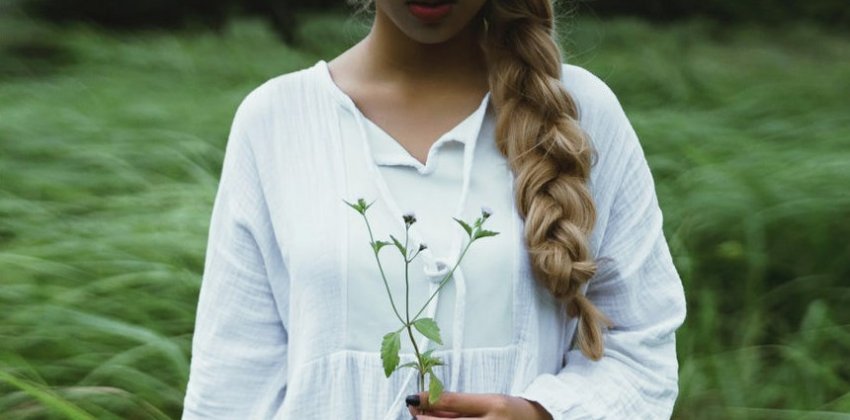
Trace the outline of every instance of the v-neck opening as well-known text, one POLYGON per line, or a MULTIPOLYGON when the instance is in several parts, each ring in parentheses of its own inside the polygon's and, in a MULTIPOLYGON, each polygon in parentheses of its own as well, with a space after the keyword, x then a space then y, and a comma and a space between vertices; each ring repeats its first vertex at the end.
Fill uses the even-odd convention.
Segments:
MULTIPOLYGON (((421 174, 426 173, 436 165, 435 161, 437 150, 449 141, 457 141, 465 146, 467 142, 461 141, 456 137, 446 137, 450 134, 456 131, 467 124, 474 117, 477 111, 471 114, 453 128, 446 132, 430 145, 425 162, 421 161, 408 150, 394 137, 381 127, 361 113, 364 122, 382 138, 374 140, 382 143, 382 141, 391 142, 389 147, 395 149, 391 158, 393 162, 388 165, 402 165, 414 167, 421 174)), ((388 158, 386 150, 377 150, 374 157, 380 157, 381 162, 380 165, 387 165, 386 161, 388 158)))
MULTIPOLYGON (((390 191, 384 175, 374 159, 371 146, 368 141, 365 124, 368 119, 358 111, 352 99, 336 85, 331 76, 325 61, 321 59, 316 65, 324 83, 341 105, 348 108, 353 114, 359 128, 359 142, 379 195, 398 224, 403 226, 403 212, 396 198, 390 191)), ((469 139, 469 143, 464 150, 464 173, 460 196, 454 207, 455 217, 460 217, 467 201, 475 148, 480 130, 480 125, 476 135, 469 139)), ((458 257, 462 240, 459 232, 452 240, 448 252, 441 252, 442 256, 453 260, 458 257)), ((409 227, 413 247, 424 242, 417 225, 409 227)), ((438 257, 434 255, 431 248, 427 248, 421 252, 428 264, 434 264, 438 257)), ((489 91, 485 98, 489 98, 489 91)), ((480 124, 483 125, 483 116, 480 124)))
MULTIPOLYGON (((429 147, 425 162, 420 161, 396 138, 362 112, 351 97, 336 84, 330 72, 328 63, 324 60, 319 60, 316 66, 320 67, 322 76, 328 86, 333 93, 336 99, 344 105, 350 107, 351 112, 357 113, 360 118, 387 139, 393 141, 395 145, 406 153, 405 159, 409 157, 410 162, 420 174, 427 174, 434 167, 434 154, 439 146, 450 140, 458 140, 448 136, 467 124, 473 119, 478 119, 478 128, 475 132, 479 131, 486 114, 491 92, 487 91, 476 108, 459 122, 436 138, 429 147)), ((474 139, 466 138, 462 142, 465 148, 474 139)))

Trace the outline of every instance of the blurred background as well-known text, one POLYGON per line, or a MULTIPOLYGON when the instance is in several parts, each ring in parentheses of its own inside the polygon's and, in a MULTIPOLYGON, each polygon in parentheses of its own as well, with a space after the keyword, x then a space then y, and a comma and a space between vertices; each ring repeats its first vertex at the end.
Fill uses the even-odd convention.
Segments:
MULTIPOLYGON (((228 130, 236 106, 249 91, 269 78, 333 58, 367 33, 370 18, 339 1, 207 0, 0 0, 0 418, 163 419, 179 417, 188 372, 190 344, 210 216, 228 130)), ((681 377, 675 419, 850 419, 850 76, 850 4, 845 0, 706 0, 701 2, 596 0, 561 4, 560 37, 566 61, 588 68, 614 88, 639 134, 656 181, 668 240, 688 295, 689 315, 677 338, 681 377)))

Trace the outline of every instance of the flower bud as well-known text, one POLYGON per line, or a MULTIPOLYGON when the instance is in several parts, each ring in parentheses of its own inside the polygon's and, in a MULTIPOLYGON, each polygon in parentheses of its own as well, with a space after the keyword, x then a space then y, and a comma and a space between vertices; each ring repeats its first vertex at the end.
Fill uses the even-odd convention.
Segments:
POLYGON ((492 214, 493 212, 491 208, 487 206, 482 206, 481 209, 482 217, 485 219, 489 218, 492 214))
POLYGON ((416 215, 411 212, 410 213, 406 213, 401 216, 404 220, 404 224, 408 225, 409 226, 415 223, 416 223, 416 215))
POLYGON ((416 218, 414 212, 410 212, 403 215, 403 219, 406 225, 409 226, 415 223, 416 222, 416 218))

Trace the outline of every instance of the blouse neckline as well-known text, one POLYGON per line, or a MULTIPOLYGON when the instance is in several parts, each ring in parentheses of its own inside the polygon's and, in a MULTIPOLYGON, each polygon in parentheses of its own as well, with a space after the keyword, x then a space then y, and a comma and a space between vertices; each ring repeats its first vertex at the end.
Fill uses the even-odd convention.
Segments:
POLYGON ((324 85, 338 103, 356 115, 372 132, 376 132, 387 141, 372 141, 370 146, 372 160, 375 165, 405 165, 414 167, 420 174, 425 175, 433 172, 436 160, 434 156, 439 148, 447 142, 454 141, 462 143, 466 149, 474 148, 487 112, 491 95, 490 90, 484 95, 478 107, 453 127, 438 137, 436 141, 431 145, 424 164, 414 157, 390 134, 360 111, 353 99, 338 86, 330 74, 328 63, 324 60, 319 60, 314 67, 324 85))

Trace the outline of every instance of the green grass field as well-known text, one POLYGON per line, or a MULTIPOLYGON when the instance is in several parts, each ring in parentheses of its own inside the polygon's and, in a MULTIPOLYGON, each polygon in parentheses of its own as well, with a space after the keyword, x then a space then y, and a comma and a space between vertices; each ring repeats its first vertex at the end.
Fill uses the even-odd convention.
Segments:
MULTIPOLYGON (((357 40, 365 27, 333 16, 314 16, 303 25, 299 48, 282 47, 262 23, 241 19, 220 35, 197 29, 173 33, 111 34, 83 26, 60 29, 19 21, 0 23, 0 418, 161 419, 178 417, 188 373, 190 343, 209 218, 229 125, 237 103, 254 87, 269 78, 333 57, 357 40)), ((580 17, 564 26, 564 48, 571 62, 593 70, 617 92, 640 136, 653 170, 665 219, 665 230, 688 295, 689 315, 678 336, 682 388, 674 416, 684 419, 832 419, 850 417, 850 207, 850 38, 805 25, 770 30, 695 22, 659 27, 632 20, 602 21, 580 17)))

